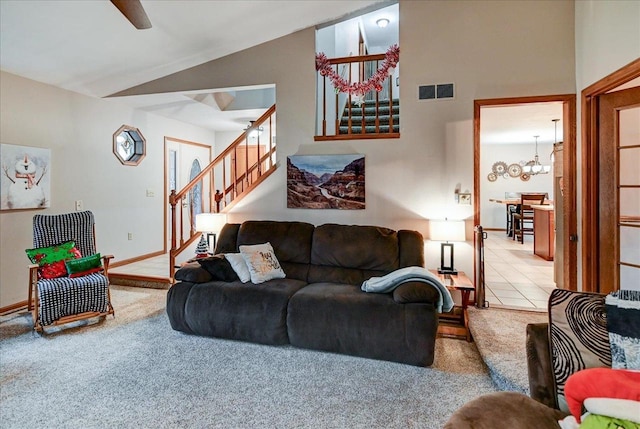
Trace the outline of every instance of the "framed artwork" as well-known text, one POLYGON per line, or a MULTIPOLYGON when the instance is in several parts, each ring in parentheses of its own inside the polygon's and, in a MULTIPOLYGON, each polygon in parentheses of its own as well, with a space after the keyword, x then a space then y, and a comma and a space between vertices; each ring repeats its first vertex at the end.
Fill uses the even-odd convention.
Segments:
POLYGON ((33 209, 50 208, 51 188, 51 153, 50 149, 23 146, 7 144, 0 144, 0 162, 2 169, 0 180, 0 210, 33 209))
POLYGON ((365 157, 361 154, 348 154, 346 155, 298 155, 287 157, 287 208, 326 209, 357 210, 365 209, 365 157))

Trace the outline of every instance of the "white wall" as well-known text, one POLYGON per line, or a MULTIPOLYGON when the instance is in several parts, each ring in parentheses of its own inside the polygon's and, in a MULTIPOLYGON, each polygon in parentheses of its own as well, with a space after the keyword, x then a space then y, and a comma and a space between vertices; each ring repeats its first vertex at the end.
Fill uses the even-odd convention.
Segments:
POLYGON ((0 308, 27 299, 27 259, 23 249, 32 248, 32 219, 34 214, 55 214, 74 211, 74 200, 83 200, 85 209, 95 213, 98 250, 104 254, 114 254, 116 261, 163 250, 164 176, 164 137, 168 136, 208 144, 216 142, 213 133, 183 123, 130 108, 116 101, 89 97, 26 79, 0 71, 0 142, 11 144, 47 148, 51 148, 51 208, 43 210, 0 211, 0 308), (138 166, 123 166, 112 153, 112 135, 123 123, 139 128, 147 140, 146 156, 138 166), (148 189, 155 193, 155 197, 145 197, 148 189), (133 240, 127 240, 128 231, 133 233, 133 240))
MULTIPOLYGON (((519 178, 507 178, 499 177, 495 182, 491 182, 486 178, 492 170, 493 163, 501 160, 507 164, 518 163, 522 160, 529 161, 535 153, 535 144, 487 144, 482 146, 480 165, 481 209, 480 222, 485 229, 496 228, 504 229, 506 225, 506 212, 505 205, 488 201, 495 198, 503 199, 506 192, 546 192, 553 200, 553 173, 534 175, 527 181, 523 181, 519 178)), ((551 165, 549 158, 553 144, 538 144, 538 152, 541 165, 551 165)))
MULTIPOLYGON (((576 84, 578 94, 587 87, 640 57, 640 2, 633 0, 608 1, 604 0, 583 0, 575 2, 575 38, 576 84)), ((577 102, 577 159, 580 160, 582 156, 581 131, 581 103, 577 102)), ((577 201, 578 214, 582 213, 582 187, 581 178, 583 174, 581 163, 577 162, 577 169, 578 180, 577 185, 578 196, 577 201)), ((578 278, 579 288, 582 284, 582 250, 579 245, 578 252, 578 278)), ((582 217, 578 215, 578 233, 582 232, 582 217)))

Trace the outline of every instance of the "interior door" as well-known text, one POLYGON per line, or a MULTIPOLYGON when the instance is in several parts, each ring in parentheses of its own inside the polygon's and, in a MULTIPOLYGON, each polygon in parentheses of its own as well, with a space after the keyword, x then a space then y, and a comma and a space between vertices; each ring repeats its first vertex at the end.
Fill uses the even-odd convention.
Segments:
POLYGON ((640 99, 640 86, 599 96, 599 217, 599 272, 598 285, 600 294, 622 289, 631 289, 640 290, 640 99))
MULTIPOLYGON (((178 192, 182 189, 209 164, 211 157, 211 146, 170 138, 165 138, 166 196, 166 207, 169 208, 168 195, 173 189, 178 192)), ((176 216, 180 216, 181 222, 178 228, 187 233, 195 227, 195 215, 204 212, 209 212, 211 194, 208 174, 194 189, 186 194, 177 210, 176 216)), ((167 214, 166 221, 167 245, 170 249, 171 220, 167 214)))

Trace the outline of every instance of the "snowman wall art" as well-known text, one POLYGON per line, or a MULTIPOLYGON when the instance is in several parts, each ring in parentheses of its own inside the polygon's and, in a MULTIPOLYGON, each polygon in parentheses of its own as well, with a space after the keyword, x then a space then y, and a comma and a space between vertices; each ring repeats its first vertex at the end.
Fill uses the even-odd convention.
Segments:
POLYGON ((50 166, 51 162, 50 155, 50 149, 39 148, 6 144, 0 144, 0 165, 2 169, 0 173, 0 210, 37 209, 50 207, 50 166))

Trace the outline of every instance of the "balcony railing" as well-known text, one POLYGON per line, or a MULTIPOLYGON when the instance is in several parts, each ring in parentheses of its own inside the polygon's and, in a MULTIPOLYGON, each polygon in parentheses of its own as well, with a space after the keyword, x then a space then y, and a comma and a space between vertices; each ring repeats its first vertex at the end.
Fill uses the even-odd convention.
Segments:
MULTIPOLYGON (((379 138, 399 138, 400 134, 399 100, 398 96, 399 90, 397 76, 398 72, 396 68, 391 76, 387 76, 378 91, 372 89, 361 96, 356 96, 345 92, 337 91, 329 77, 318 73, 317 98, 317 135, 313 138, 317 141, 326 140, 364 139, 379 138)), ((386 58, 386 54, 378 54, 327 59, 334 71, 350 85, 357 82, 363 83, 375 73, 386 58)))

